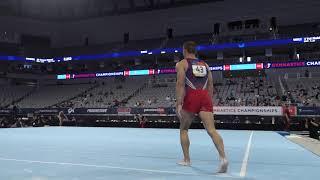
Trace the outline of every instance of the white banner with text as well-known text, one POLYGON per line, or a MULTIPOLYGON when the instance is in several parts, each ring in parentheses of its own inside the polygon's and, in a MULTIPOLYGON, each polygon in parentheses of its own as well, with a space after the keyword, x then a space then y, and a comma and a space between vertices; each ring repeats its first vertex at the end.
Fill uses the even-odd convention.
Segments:
POLYGON ((219 106, 215 106, 213 109, 215 115, 249 115, 268 116, 281 116, 283 115, 283 111, 281 106, 274 107, 270 106, 262 107, 257 107, 237 106, 233 107, 219 106))

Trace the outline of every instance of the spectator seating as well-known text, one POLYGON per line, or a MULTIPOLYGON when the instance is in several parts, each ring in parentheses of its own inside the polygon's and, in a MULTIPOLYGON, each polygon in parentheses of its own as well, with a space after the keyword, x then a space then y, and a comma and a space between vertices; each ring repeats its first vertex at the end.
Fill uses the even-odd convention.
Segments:
POLYGON ((113 79, 109 79, 97 81, 99 82, 99 86, 72 100, 72 104, 73 104, 75 108, 82 108, 80 107, 89 108, 94 108, 92 107, 98 108, 114 106, 118 106, 122 102, 129 98, 131 96, 137 91, 142 88, 145 83, 146 77, 137 77, 133 78, 129 77, 121 80, 113 79))
POLYGON ((22 108, 41 108, 51 106, 58 103, 71 98, 85 91, 94 85, 92 84, 69 84, 67 85, 49 85, 41 86, 33 93, 29 96, 28 96, 18 103, 18 106, 22 108))
MULTIPOLYGON (((175 107, 175 88, 176 78, 174 73, 170 75, 124 77, 100 79, 96 80, 96 83, 80 83, 76 81, 68 81, 69 85, 41 85, 36 89, 25 86, 14 86, 2 85, 0 88, 0 106, 6 106, 29 93, 33 92, 18 102, 18 106, 24 108, 36 108, 51 107, 56 104, 58 107, 91 108, 99 108, 119 106, 134 107, 175 107)), ((307 75, 306 70, 302 70, 294 72, 292 69, 282 70, 266 70, 267 77, 222 78, 221 72, 213 72, 215 93, 213 99, 214 105, 223 106, 280 106, 284 100, 290 103, 306 106, 315 106, 320 105, 320 78, 312 77, 317 71, 312 68, 308 70, 309 75, 307 75)))
POLYGON ((284 81, 286 84, 288 89, 287 90, 288 95, 291 97, 291 101, 296 104, 300 106, 319 106, 320 104, 320 78, 307 78, 304 77, 300 78, 296 78, 288 79, 284 81))
POLYGON ((238 78, 224 79, 215 82, 215 86, 216 92, 214 97, 214 101, 215 105, 224 106, 275 106, 279 104, 276 98, 278 94, 274 83, 265 78, 252 78, 246 77, 248 78, 238 78))
POLYGON ((11 104, 15 101, 21 98, 29 93, 33 90, 33 87, 25 86, 7 85, 1 85, 0 88, 0 107, 5 107, 11 104))
POLYGON ((126 105, 128 107, 173 107, 175 104, 175 81, 176 83, 175 75, 163 75, 159 76, 156 76, 149 78, 147 86, 143 89, 140 92, 130 99, 126 105))

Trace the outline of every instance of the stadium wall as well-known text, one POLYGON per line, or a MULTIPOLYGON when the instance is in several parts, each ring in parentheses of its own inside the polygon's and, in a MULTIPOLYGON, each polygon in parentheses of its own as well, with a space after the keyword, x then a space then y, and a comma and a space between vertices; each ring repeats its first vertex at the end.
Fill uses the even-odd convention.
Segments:
MULTIPOLYGON (((0 32, 10 32, 17 33, 20 37, 22 33, 23 34, 26 34, 36 36, 43 36, 50 37, 53 45, 55 44, 56 45, 60 43, 57 41, 60 34, 58 32, 60 26, 58 23, 52 22, 39 21, 39 20, 26 19, 17 17, 0 17, 0 24, 1 24, 0 28, 0 32)), ((18 38, 16 43, 19 44, 20 42, 20 38, 18 38)))
POLYGON ((63 23, 62 28, 63 32, 61 32, 63 38, 59 41, 59 45, 66 46, 70 46, 79 44, 84 44, 84 34, 89 37, 89 42, 99 44, 107 42, 123 41, 123 33, 130 32, 130 40, 137 40, 162 37, 166 37, 166 29, 169 27, 174 29, 174 35, 178 36, 202 33, 208 33, 213 32, 213 25, 218 22, 222 23, 222 30, 226 32, 226 23, 233 21, 253 19, 261 19, 264 30, 268 30, 270 17, 277 17, 279 25, 285 26, 290 25, 318 22, 320 18, 318 11, 320 4, 318 1, 307 0, 302 2, 298 0, 284 1, 280 1, 272 0, 259 2, 259 7, 257 7, 257 2, 253 0, 244 0, 242 1, 228 0, 221 2, 197 5, 188 7, 175 8, 166 10, 153 11, 128 15, 115 16, 99 18, 92 20, 81 21, 69 23, 63 23), (300 16, 298 12, 303 10, 304 15, 300 16), (288 9, 288 3, 290 3, 290 8, 288 9))
POLYGON ((271 0, 259 2, 259 7, 257 7, 257 2, 253 0, 245 0, 241 1, 231 0, 226 0, 219 2, 202 4, 187 7, 173 8, 165 10, 152 11, 127 15, 112 16, 72 22, 50 22, 14 17, 0 17, 0 31, 8 31, 33 35, 45 35, 51 37, 52 47, 81 46, 85 44, 85 38, 88 37, 90 44, 99 44, 111 42, 118 42, 123 40, 123 34, 129 31, 131 40, 137 40, 153 38, 165 37, 167 28, 174 28, 174 36, 178 36, 201 33, 208 33, 212 32, 214 23, 222 23, 222 31, 226 31, 226 26, 227 22, 242 20, 254 19, 259 18, 262 22, 262 29, 267 30, 269 26, 269 21, 271 17, 277 17, 278 23, 281 26, 319 22, 320 16, 318 12, 320 5, 320 1, 308 0, 303 1, 299 0, 283 1, 271 0), (299 13, 303 10, 303 16, 299 13))

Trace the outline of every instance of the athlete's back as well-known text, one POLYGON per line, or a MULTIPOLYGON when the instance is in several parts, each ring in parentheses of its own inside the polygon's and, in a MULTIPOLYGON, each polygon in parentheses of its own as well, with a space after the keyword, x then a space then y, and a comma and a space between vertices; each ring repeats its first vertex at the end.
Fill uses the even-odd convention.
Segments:
POLYGON ((185 80, 187 90, 189 90, 189 88, 194 90, 201 89, 203 90, 207 88, 208 80, 208 71, 206 63, 202 60, 196 59, 186 59, 187 63, 188 63, 188 67, 186 71, 186 82, 185 80))

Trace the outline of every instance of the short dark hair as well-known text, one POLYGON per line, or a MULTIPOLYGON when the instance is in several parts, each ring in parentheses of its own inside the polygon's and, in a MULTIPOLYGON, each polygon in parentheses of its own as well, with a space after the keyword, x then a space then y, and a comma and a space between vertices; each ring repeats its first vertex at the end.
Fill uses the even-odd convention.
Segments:
POLYGON ((193 41, 188 41, 183 44, 183 48, 189 53, 193 54, 197 54, 197 43, 193 41))

